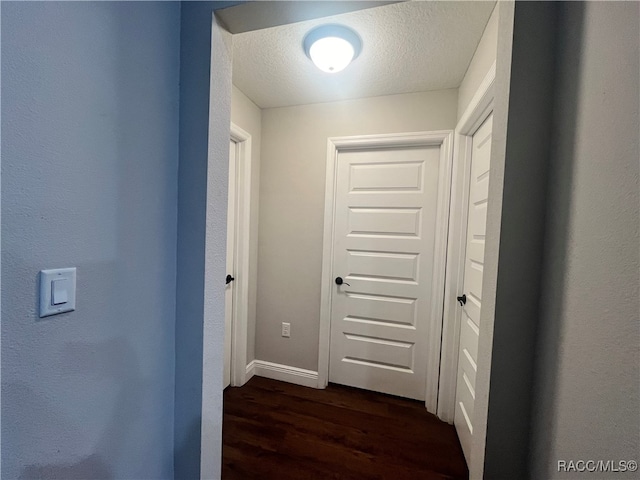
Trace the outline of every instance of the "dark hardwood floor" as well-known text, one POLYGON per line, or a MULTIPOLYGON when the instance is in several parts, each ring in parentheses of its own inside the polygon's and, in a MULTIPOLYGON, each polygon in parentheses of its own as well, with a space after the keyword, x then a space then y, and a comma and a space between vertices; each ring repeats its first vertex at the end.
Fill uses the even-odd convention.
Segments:
POLYGON ((324 391, 257 377, 253 378, 241 388, 227 388, 224 394, 223 447, 222 480, 315 479, 462 479, 468 477, 468 472, 454 427, 441 421, 426 411, 422 402, 414 401, 332 384, 324 391))

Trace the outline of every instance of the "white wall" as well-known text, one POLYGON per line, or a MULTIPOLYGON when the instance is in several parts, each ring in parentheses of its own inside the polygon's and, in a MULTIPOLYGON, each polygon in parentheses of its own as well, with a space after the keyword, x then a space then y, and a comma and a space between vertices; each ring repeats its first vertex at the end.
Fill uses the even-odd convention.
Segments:
POLYGON ((460 119, 490 68, 496 59, 498 35, 498 8, 494 8, 486 26, 482 36, 458 90, 458 103, 457 118, 460 119))
MULTIPOLYGON (((207 2, 188 2, 196 5, 183 7, 182 15, 204 15, 209 20, 210 44, 210 65, 215 67, 205 71, 209 79, 209 106, 206 119, 200 119, 208 124, 206 168, 206 202, 204 266, 204 308, 202 338, 202 375, 200 447, 197 452, 200 456, 200 469, 198 479, 218 479, 221 470, 222 456, 222 426, 224 345, 225 329, 225 294, 227 226, 228 198, 229 133, 230 129, 232 80, 232 36, 220 24, 214 15, 211 23, 211 5, 207 2)), ((176 466, 176 478, 193 478, 185 467, 181 473, 176 466)), ((177 316, 176 323, 181 319, 177 316)))
POLYGON ((325 176, 327 137, 366 134, 454 129, 456 121, 457 92, 449 90, 379 97, 332 103, 265 109, 262 113, 262 142, 258 263, 258 285, 255 358, 316 371, 318 356, 325 176), (281 322, 291 322, 291 338, 281 338, 281 322))
POLYGON ((257 286, 258 276, 257 272, 259 201, 260 169, 261 143, 261 133, 262 127, 261 110, 241 91, 233 85, 231 100, 231 121, 236 125, 251 135, 252 150, 251 155, 251 204, 250 209, 251 213, 250 226, 249 277, 249 291, 248 298, 249 302, 247 324, 247 363, 255 359, 255 333, 257 286))
POLYGON ((507 140, 506 136, 508 116, 510 106, 509 102, 512 42, 514 13, 514 1, 502 1, 497 4, 498 40, 497 45, 494 110, 491 152, 491 167, 488 200, 482 299, 476 382, 476 392, 474 410, 474 427, 471 459, 469 463, 470 479, 483 478, 484 470, 486 444, 492 432, 488 432, 487 426, 489 411, 489 391, 491 382, 494 329, 497 305, 499 262, 502 252, 501 237, 504 185, 507 140))
POLYGON ((537 350, 537 382, 534 397, 532 478, 553 478, 596 477, 637 478, 637 474, 569 474, 557 471, 557 460, 639 460, 640 444, 639 409, 640 405, 639 258, 639 71, 640 5, 636 3, 616 3, 580 2, 562 4, 560 8, 558 76, 556 82, 556 114, 548 196, 546 256, 544 266, 541 328, 537 350))

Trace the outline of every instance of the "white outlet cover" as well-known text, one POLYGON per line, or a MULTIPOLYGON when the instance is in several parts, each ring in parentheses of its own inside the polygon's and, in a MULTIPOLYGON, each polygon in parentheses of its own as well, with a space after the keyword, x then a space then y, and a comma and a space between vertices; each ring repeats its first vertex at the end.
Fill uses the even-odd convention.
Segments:
POLYGON ((40 273, 40 304, 39 317, 44 317, 72 311, 76 309, 76 268, 70 268, 43 270, 40 273), (66 302, 60 304, 54 305, 52 300, 53 298, 52 292, 54 287, 54 281, 65 280, 64 284, 66 292, 66 302))
POLYGON ((284 322, 282 324, 282 336, 286 338, 289 338, 290 336, 290 323, 284 322))

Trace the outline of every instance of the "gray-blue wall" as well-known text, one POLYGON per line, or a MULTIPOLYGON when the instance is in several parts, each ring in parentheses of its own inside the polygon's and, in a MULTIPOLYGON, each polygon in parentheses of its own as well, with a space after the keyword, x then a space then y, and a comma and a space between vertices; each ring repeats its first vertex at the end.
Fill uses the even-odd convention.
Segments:
POLYGON ((555 99, 546 219, 547 224, 541 295, 539 336, 536 348, 536 373, 533 394, 532 439, 530 449, 530 476, 535 479, 598 478, 638 478, 638 472, 569 473, 558 468, 558 461, 599 460, 638 460, 640 449, 640 278, 640 189, 639 185, 640 169, 640 5, 636 2, 564 2, 559 5, 555 99))
POLYGON ((121 2, 2 3, 2 458, 3 478, 173 478, 176 248, 177 223, 180 6, 176 3, 121 2), (37 318, 37 281, 39 269, 77 266, 77 311, 44 319, 37 318))
MULTIPOLYGON (((180 153, 178 215, 178 268, 176 324, 175 441, 175 477, 182 479, 199 479, 201 464, 201 442, 208 470, 215 470, 221 459, 221 437, 222 335, 216 335, 223 329, 224 309, 224 289, 226 234, 226 211, 231 84, 230 53, 214 50, 214 63, 212 71, 212 11, 239 2, 183 2, 181 8, 180 111, 180 153), (203 412, 203 382, 216 392, 208 397, 209 407, 204 421, 208 431, 202 432, 203 412), (215 374, 203 379, 203 360, 213 368, 219 367, 215 374), (208 323, 207 328, 214 338, 205 337, 205 316, 208 323), (209 350, 216 352, 215 358, 206 357, 209 350), (212 87, 214 98, 209 98, 212 87)), ((215 49, 225 48, 216 34, 215 49)))
MULTIPOLYGON (((553 103, 557 6, 555 2, 516 2, 514 12, 510 69, 511 75, 508 91, 508 119, 507 123, 499 254, 489 397, 487 415, 484 476, 489 479, 527 478, 527 468, 536 331, 539 317, 539 300, 541 289, 541 259, 544 247, 547 171, 550 144, 553 103)), ((497 62, 503 62, 506 58, 500 55, 497 62)), ((505 96, 505 88, 497 94, 505 96)), ((499 131, 494 122, 494 133, 499 131)))
POLYGON ((175 458, 176 478, 185 479, 199 478, 202 398, 203 349, 206 216, 209 103, 211 50, 211 28, 212 10, 208 2, 186 2, 181 7, 181 83, 180 142, 179 197, 178 201, 179 215, 177 303, 175 332, 176 348, 175 417, 175 458))

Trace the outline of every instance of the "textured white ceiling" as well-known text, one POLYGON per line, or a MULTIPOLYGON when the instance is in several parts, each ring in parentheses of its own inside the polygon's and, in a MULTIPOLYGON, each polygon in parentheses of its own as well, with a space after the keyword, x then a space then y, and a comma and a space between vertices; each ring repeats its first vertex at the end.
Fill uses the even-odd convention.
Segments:
POLYGON ((415 1, 389 5, 318 19, 233 35, 233 83, 261 108, 268 108, 403 93, 453 88, 460 85, 495 3, 491 1, 447 2, 415 1), (353 28, 363 39, 363 50, 359 57, 345 70, 336 74, 322 73, 306 56, 302 47, 304 35, 314 27, 326 23, 339 23, 353 28))

